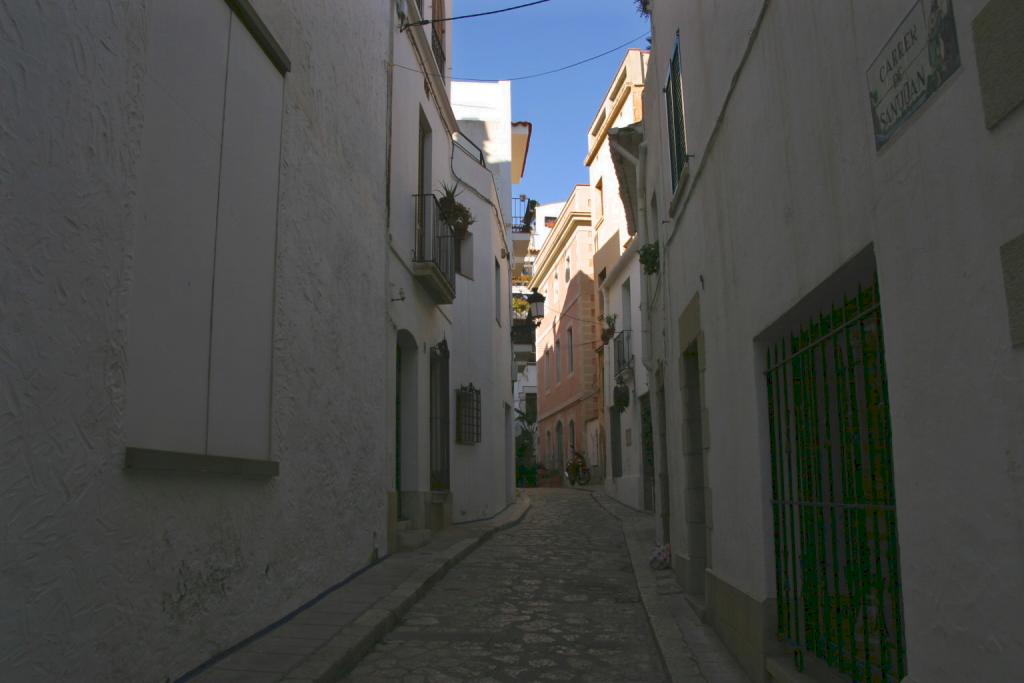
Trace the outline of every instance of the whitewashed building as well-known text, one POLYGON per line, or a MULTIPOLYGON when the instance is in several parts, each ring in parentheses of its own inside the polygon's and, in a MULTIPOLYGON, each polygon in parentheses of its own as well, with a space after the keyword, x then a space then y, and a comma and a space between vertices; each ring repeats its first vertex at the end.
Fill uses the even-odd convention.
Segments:
POLYGON ((0 339, 2 402, 0 601, 4 606, 0 668, 6 681, 149 681, 175 678, 282 616, 386 552, 388 472, 384 385, 391 354, 373 340, 386 336, 386 143, 389 4, 200 0, 141 0, 127 4, 12 3, 6 7, 3 63, 23 76, 0 79, 0 125, 7 133, 0 156, 2 271, 0 339))
POLYGON ((491 516, 512 498, 508 249, 502 204, 510 194, 510 180, 491 170, 514 165, 507 82, 487 92, 504 125, 487 123, 477 144, 496 146, 477 158, 452 144, 460 129, 449 99, 447 26, 407 26, 421 17, 450 15, 450 3, 376 2, 296 3, 267 0, 143 0, 106 8, 59 3, 8 8, 2 49, 21 77, 0 82, 0 127, 11 134, 0 153, 0 229, 5 256, 0 293, 0 380, 3 387, 0 599, 5 607, 0 664, 4 680, 176 680, 400 546, 402 532, 413 545, 450 521, 491 516), (455 181, 476 222, 454 244, 434 197, 455 181), (459 411, 469 384, 480 391, 478 422, 462 422, 459 411))
POLYGON ((1016 680, 1024 657, 1019 617, 1024 608, 1024 492, 1020 454, 1024 448, 1024 290, 1024 194, 1024 118, 1019 39, 1024 12, 1017 1, 956 0, 806 4, 747 0, 722 4, 651 1, 653 44, 644 96, 644 139, 636 157, 641 168, 635 204, 642 244, 658 244, 661 267, 644 286, 645 348, 651 348, 658 486, 659 539, 671 542, 673 568, 687 591, 754 680, 797 681, 797 668, 815 680, 946 682, 1016 680))
POLYGON ((462 251, 462 264, 473 259, 455 303, 453 351, 460 360, 453 365, 452 380, 455 393, 455 441, 452 464, 453 520, 459 522, 492 517, 511 503, 515 495, 514 413, 512 384, 517 370, 513 361, 513 318, 511 306, 511 269, 512 185, 520 182, 527 160, 529 124, 511 121, 511 84, 507 81, 488 83, 452 82, 453 105, 461 132, 454 150, 453 174, 464 190, 461 196, 476 218, 462 251), (479 420, 475 436, 471 431, 474 418, 479 420))
POLYGON ((391 548, 415 546, 429 540, 430 534, 454 522, 485 518, 500 512, 514 497, 510 268, 507 230, 512 183, 522 175, 526 146, 517 144, 517 127, 512 124, 509 82, 483 84, 451 83, 449 65, 451 38, 445 23, 422 24, 423 17, 448 17, 448 9, 438 0, 424 3, 400 2, 394 36, 394 66, 390 75, 389 206, 388 312, 393 362, 388 373, 388 420, 394 427, 395 441, 387 446, 393 458, 389 534, 391 548), (461 230, 447 223, 444 196, 450 190, 471 215, 474 223, 461 230))

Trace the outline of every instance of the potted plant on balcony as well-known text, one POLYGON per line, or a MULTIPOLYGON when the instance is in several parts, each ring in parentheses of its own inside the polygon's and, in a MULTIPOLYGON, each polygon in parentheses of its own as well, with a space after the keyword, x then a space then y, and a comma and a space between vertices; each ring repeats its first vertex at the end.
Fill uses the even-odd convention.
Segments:
POLYGON ((659 264, 659 244, 656 242, 652 242, 641 247, 638 252, 639 260, 645 274, 653 274, 658 272, 659 264))
POLYGON ((616 321, 617 317, 616 314, 611 314, 603 317, 603 321, 605 325, 602 329, 601 334, 602 345, 607 345, 615 335, 616 329, 616 321))
POLYGON ((627 385, 622 383, 617 383, 613 389, 613 407, 620 412, 629 406, 629 389, 627 385))
POLYGON ((443 222, 452 227, 458 239, 462 239, 467 233, 470 226, 474 223, 475 219, 470 211, 465 205, 458 201, 457 197, 460 193, 458 189, 458 183, 451 185, 442 182, 442 193, 438 200, 439 216, 443 222))

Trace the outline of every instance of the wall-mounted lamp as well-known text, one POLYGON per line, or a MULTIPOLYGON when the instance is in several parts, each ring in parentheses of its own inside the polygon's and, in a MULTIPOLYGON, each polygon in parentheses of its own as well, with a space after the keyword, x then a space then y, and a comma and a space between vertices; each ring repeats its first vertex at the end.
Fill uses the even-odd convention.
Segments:
POLYGON ((535 326, 539 326, 541 320, 545 314, 544 306, 546 298, 538 292, 537 288, 534 288, 531 294, 528 295, 526 299, 529 305, 529 318, 534 322, 535 326))

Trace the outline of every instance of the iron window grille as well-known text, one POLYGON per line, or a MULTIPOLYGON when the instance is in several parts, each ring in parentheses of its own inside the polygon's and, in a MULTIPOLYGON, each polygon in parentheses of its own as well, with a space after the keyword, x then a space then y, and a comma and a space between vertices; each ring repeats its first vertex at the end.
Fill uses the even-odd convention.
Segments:
POLYGON ((481 442, 481 392, 470 383, 459 388, 456 392, 456 441, 461 444, 475 444, 481 442))
POLYGON ((890 422, 878 281, 768 348, 766 383, 768 397, 773 521, 779 638, 793 646, 797 665, 802 669, 804 651, 812 653, 856 682, 899 682, 907 672, 905 647, 890 422))

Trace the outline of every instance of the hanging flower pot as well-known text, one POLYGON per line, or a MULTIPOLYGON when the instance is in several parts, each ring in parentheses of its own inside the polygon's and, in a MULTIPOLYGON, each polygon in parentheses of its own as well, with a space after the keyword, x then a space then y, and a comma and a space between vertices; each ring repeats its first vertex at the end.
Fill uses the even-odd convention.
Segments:
POLYGON ((466 235, 470 226, 476 221, 468 207, 457 200, 458 193, 458 184, 450 186, 442 182, 443 192, 438 199, 439 215, 442 221, 452 227, 456 234, 460 239, 466 235))
POLYGON ((621 411, 629 406, 629 390, 627 385, 623 384, 616 384, 613 390, 613 407, 618 410, 621 411))
POLYGON ((659 266, 659 244, 656 242, 652 242, 641 247, 638 252, 639 260, 645 274, 653 274, 658 272, 659 266))
POLYGON ((603 320, 606 326, 602 328, 601 335, 602 345, 606 345, 614 338, 616 331, 616 322, 617 316, 614 314, 604 316, 603 320))

